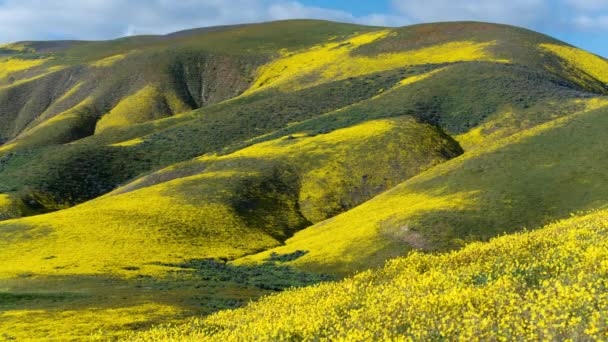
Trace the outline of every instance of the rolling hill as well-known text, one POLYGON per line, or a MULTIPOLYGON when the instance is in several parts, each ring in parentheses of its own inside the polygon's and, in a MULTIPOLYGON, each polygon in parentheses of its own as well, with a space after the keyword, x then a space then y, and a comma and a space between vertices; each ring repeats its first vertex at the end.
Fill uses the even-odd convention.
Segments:
MULTIPOLYGON (((299 20, 190 30, 162 36, 138 36, 109 41, 22 42, 0 46, 0 299, 0 332, 7 338, 103 339, 122 338, 233 338, 252 336, 231 326, 241 321, 264 337, 348 337, 333 328, 360 332, 355 339, 373 338, 383 328, 388 335, 406 331, 413 337, 429 339, 409 310, 393 325, 412 320, 411 327, 365 328, 380 317, 375 306, 385 282, 416 294, 409 303, 393 302, 395 310, 427 300, 431 282, 472 286, 463 278, 482 269, 487 280, 482 288, 467 288, 471 296, 491 296, 522 284, 526 275, 508 277, 513 268, 490 274, 512 244, 515 261, 542 263, 546 251, 567 259, 573 251, 560 252, 561 245, 604 250, 599 212, 579 232, 597 237, 581 243, 563 227, 579 226, 576 220, 517 236, 519 230, 540 228, 575 212, 603 209, 608 205, 603 145, 608 109, 608 61, 542 34, 510 26, 471 22, 423 24, 394 29, 308 20, 299 20), (157 329, 143 335, 128 335, 159 323, 182 323, 189 317, 242 306, 252 299, 289 288, 338 279, 365 271, 344 281, 280 294, 238 311, 222 313, 194 322, 195 328, 157 329), (273 305, 290 310, 336 310, 336 314, 307 327, 273 305), (347 325, 358 320, 354 307, 370 309, 360 328, 347 325), (449 278, 438 278, 416 270, 423 262, 449 278), (266 324, 262 311, 286 317, 279 324, 266 324), (311 308, 317 291, 328 291, 327 301, 311 308), (526 250, 524 240, 543 244, 542 251, 526 250), (468 260, 477 253, 488 253, 484 260, 468 260), (481 243, 508 232, 516 235, 481 243), (353 294, 338 300, 332 294, 342 292, 353 294), (493 281, 507 278, 507 285, 493 281)), ((489 313, 460 307, 471 298, 464 295, 448 306, 446 297, 437 297, 437 303, 457 310, 444 315, 449 319, 426 333, 449 338, 476 332, 447 329, 457 311, 473 316, 489 313)), ((588 311, 585 320, 542 336, 583 336, 595 313, 588 311)), ((545 279, 559 282, 590 265, 571 265, 545 279)), ((597 273, 566 286, 595 285, 602 274, 597 273)), ((538 300, 527 308, 536 314, 544 302, 538 300)), ((534 285, 551 292, 555 283, 534 285)), ((525 286, 516 294, 532 295, 525 286)), ((487 329, 496 329, 496 322, 487 321, 487 329)))

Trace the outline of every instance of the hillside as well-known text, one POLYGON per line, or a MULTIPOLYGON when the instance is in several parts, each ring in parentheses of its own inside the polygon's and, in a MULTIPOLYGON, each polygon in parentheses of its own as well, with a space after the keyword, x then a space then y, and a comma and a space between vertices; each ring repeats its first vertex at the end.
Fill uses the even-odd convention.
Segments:
MULTIPOLYGON (((576 212, 605 208, 608 204, 603 146, 608 108, 608 61, 544 35, 511 26, 470 22, 425 24, 393 29, 308 20, 300 20, 190 30, 162 36, 138 36, 109 41, 24 42, 0 46, 0 299, 0 333, 13 338, 112 339, 162 323, 180 323, 191 316, 241 307, 251 300, 294 286, 305 286, 385 265, 387 259, 421 251, 406 259, 443 260, 450 268, 451 249, 484 248, 473 243, 527 228, 535 229, 576 212)), ((385 271, 368 271, 369 277, 385 277, 385 271)))
POLYGON ((72 208, 49 214, 0 223, 1 262, 5 265, 0 271, 0 275, 16 275, 27 272, 38 274, 74 274, 119 273, 129 267, 138 267, 140 272, 146 272, 148 266, 157 262, 176 263, 184 259, 201 259, 208 258, 231 259, 280 245, 296 231, 345 211, 412 176, 461 153, 457 143, 428 125, 419 124, 410 118, 375 121, 317 136, 293 136, 258 144, 226 156, 209 156, 161 170, 102 197, 72 208), (383 148, 384 154, 370 153, 383 148), (53 259, 40 263, 51 254, 53 259), (361 166, 373 164, 374 169, 361 166), (23 255, 24 248, 31 252, 23 255))
MULTIPOLYGON (((593 70, 603 65, 593 62, 573 64, 545 46, 565 46, 551 38, 517 28, 474 23, 415 26, 392 31, 384 29, 310 21, 272 23, 182 35, 173 38, 135 37, 110 42, 58 44, 61 48, 36 50, 37 42, 12 45, 16 53, 3 57, 7 84, 0 91, 5 144, 1 147, 0 190, 26 199, 35 212, 54 210, 83 202, 108 192, 138 175, 210 152, 218 152, 232 145, 286 128, 295 122, 303 125, 292 129, 323 130, 344 127, 379 116, 413 115, 433 124, 438 124, 450 134, 463 133, 483 123, 490 123, 512 107, 516 115, 546 121, 545 106, 549 103, 587 96, 584 92, 605 92, 606 76, 593 70), (369 111, 364 107, 347 107, 395 87, 404 78, 443 67, 456 63, 443 72, 405 87, 381 100, 386 112, 369 111), (407 42, 418 33, 430 39, 428 44, 407 42), (328 114, 341 108, 366 110, 363 116, 344 111, 328 114), (138 138, 143 139, 143 144, 125 146, 119 143, 138 138), (339 123, 345 115, 358 122, 339 123), (289 35, 277 36, 276 30, 285 30, 289 35), (470 39, 450 33, 456 30, 470 39), (451 94, 455 97, 443 100, 443 94, 451 94), (472 68, 479 76, 469 77, 472 68), (31 169, 26 176, 18 170, 31 169), (461 101, 465 96, 476 101, 461 101), (404 91, 410 99, 401 98, 404 91)), ((577 61, 589 60, 591 55, 564 47, 577 61)), ((513 133, 514 128, 506 127, 506 134, 513 133)))
POLYGON ((132 338, 138 341, 184 341, 299 340, 347 340, 358 341, 402 339, 410 340, 602 340, 607 337, 608 321, 605 315, 608 305, 605 294, 607 283, 608 232, 606 211, 555 223, 535 232, 520 233, 498 238, 486 243, 474 243, 460 251, 439 255, 413 253, 406 257, 392 260, 379 270, 364 272, 340 282, 318 285, 265 298, 242 309, 221 312, 204 319, 196 319, 182 326, 158 328, 132 338))
POLYGON ((424 172, 354 209, 299 232, 281 247, 238 261, 264 260, 272 253, 289 254, 300 249, 309 252, 292 263, 307 269, 348 273, 374 265, 381 265, 388 257, 402 255, 405 250, 420 249, 429 251, 459 248, 470 242, 488 239, 501 234, 515 232, 524 228, 538 228, 556 219, 568 217, 571 213, 603 208, 608 205, 605 175, 599 165, 603 165, 605 154, 602 143, 608 136, 604 128, 607 124, 608 100, 602 99, 587 102, 589 109, 536 127, 495 142, 424 172))

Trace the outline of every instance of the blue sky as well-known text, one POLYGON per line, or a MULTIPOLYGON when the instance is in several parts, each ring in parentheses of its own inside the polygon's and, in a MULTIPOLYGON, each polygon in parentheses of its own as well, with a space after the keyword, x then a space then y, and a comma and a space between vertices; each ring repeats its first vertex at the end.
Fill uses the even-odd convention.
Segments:
POLYGON ((424 22, 460 20, 471 20, 495 22, 517 25, 545 33, 608 58, 608 0, 349 0, 26 0, 0 0, 0 43, 25 40, 68 39, 107 39, 136 34, 158 34, 196 27, 296 18, 316 18, 373 25, 400 26, 424 22))

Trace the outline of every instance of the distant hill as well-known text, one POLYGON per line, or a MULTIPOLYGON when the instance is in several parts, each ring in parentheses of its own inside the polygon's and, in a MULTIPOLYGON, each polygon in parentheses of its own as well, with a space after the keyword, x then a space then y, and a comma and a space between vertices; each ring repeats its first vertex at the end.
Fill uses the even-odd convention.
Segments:
POLYGON ((507 233, 539 228, 574 212, 601 209, 608 205, 603 145, 608 107, 608 60, 541 34, 512 26, 472 22, 435 23, 396 28, 372 27, 311 20, 288 21, 196 29, 160 36, 136 36, 107 41, 22 42, 0 46, 0 288, 6 289, 6 304, 0 304, 0 332, 19 339, 43 336, 54 325, 51 337, 59 339, 81 338, 99 330, 103 340, 163 322, 182 322, 185 316, 238 307, 250 300, 288 287, 307 285, 384 265, 388 258, 401 257, 415 250, 434 253, 445 252, 507 233), (29 333, 27 321, 38 321, 41 331, 29 333), (20 333, 8 331, 18 323, 20 333))

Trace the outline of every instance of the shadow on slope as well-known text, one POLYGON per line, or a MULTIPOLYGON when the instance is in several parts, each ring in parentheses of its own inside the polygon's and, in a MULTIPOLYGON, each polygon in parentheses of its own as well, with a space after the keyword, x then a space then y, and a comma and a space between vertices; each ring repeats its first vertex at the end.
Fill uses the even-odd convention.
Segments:
POLYGON ((205 156, 183 165, 177 165, 146 177, 111 194, 66 210, 0 223, 1 260, 6 261, 0 273, 12 275, 27 272, 46 274, 81 273, 91 274, 121 272, 121 267, 138 266, 155 261, 174 263, 184 259, 217 258, 232 259, 280 245, 298 230, 351 208, 400 182, 461 153, 459 146, 450 138, 432 126, 417 123, 413 118, 374 121, 323 135, 291 137, 256 145, 227 156, 205 156), (42 265, 36 261, 49 255, 58 257, 42 265), (24 233, 14 237, 15 231, 24 233))
MULTIPOLYGON (((333 270, 341 274, 378 265, 387 257, 401 255, 414 248, 429 250, 442 250, 460 247, 468 242, 487 239, 494 236, 527 228, 536 228, 574 212, 603 208, 607 205, 608 189, 604 168, 608 162, 603 147, 608 123, 605 109, 597 109, 558 119, 487 146, 482 150, 466 153, 460 157, 436 167, 415 177, 350 211, 299 232, 282 247, 238 262, 248 262, 257 258, 266 259, 271 252, 290 253, 296 250, 307 250, 311 252, 293 263, 309 270, 333 270)), ((602 99, 588 102, 590 108, 605 106, 606 101, 602 99)))
POLYGON ((192 315, 207 315, 219 310, 242 307, 254 299, 290 288, 306 286, 333 279, 328 276, 298 271, 269 263, 257 266, 238 267, 213 260, 190 260, 184 263, 153 266, 163 271, 162 275, 152 276, 140 273, 139 267, 125 267, 129 273, 126 278, 104 275, 31 276, 23 273, 20 278, 0 280, 0 335, 5 339, 60 339, 64 340, 81 339, 105 340, 123 337, 128 333, 147 329, 158 324, 180 323, 192 315))
MULTIPOLYGON (((205 153, 219 151, 228 146, 283 127, 291 123, 307 119, 328 111, 372 97, 381 89, 388 88, 399 82, 399 74, 394 71, 374 76, 333 83, 289 94, 282 94, 271 91, 237 99, 205 108, 198 112, 126 127, 111 127, 91 137, 72 144, 8 152, 0 160, 0 192, 15 193, 19 196, 40 198, 42 210, 52 210, 80 203, 108 192, 139 174, 196 157, 205 153)), ((411 69, 415 73, 424 72, 428 67, 411 69)))
POLYGON ((524 340, 528 339, 557 340, 604 340, 608 320, 604 314, 608 308, 608 297, 604 295, 608 281, 608 265, 604 262, 608 257, 608 213, 603 211, 562 221, 534 232, 515 234, 494 239, 487 243, 474 243, 459 251, 435 255, 416 253, 387 262, 383 268, 364 272, 336 283, 322 284, 266 297, 239 310, 227 310, 208 317, 196 318, 181 326, 157 327, 143 334, 134 334, 131 338, 138 341, 155 341, 161 339, 185 341, 236 341, 253 339, 266 340, 298 340, 304 337, 313 340, 382 340, 405 339, 420 340, 524 340))

